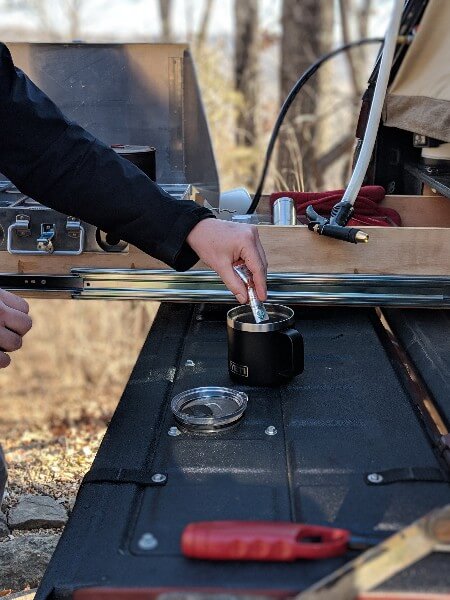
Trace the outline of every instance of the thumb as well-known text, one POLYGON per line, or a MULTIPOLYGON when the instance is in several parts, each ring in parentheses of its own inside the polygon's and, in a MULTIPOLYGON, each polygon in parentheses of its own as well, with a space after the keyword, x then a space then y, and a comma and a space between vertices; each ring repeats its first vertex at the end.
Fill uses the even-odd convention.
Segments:
POLYGON ((246 286, 243 282, 235 272, 230 264, 226 263, 216 268, 216 271, 223 281, 228 289, 235 295, 238 301, 242 304, 248 302, 248 295, 246 286))

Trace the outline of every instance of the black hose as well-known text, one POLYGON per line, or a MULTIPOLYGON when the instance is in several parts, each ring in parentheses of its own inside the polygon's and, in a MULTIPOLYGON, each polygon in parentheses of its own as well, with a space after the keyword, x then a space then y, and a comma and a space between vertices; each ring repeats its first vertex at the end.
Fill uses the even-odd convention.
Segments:
POLYGON ((307 69, 297 81, 291 90, 283 103, 271 134, 259 183, 251 204, 246 214, 253 214, 259 203, 263 190, 270 162, 277 138, 285 117, 292 103, 301 89, 325 62, 334 57, 340 53, 361 45, 376 43, 383 43, 384 38, 364 38, 341 46, 326 54, 321 57, 307 69))

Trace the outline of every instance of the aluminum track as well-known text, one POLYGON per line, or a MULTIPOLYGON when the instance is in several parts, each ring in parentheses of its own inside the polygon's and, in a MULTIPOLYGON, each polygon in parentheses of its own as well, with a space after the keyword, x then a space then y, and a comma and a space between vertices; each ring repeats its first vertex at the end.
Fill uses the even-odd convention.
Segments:
MULTIPOLYGON (((70 276, 22 275, 0 274, 0 287, 26 295, 51 296, 60 293, 76 299, 130 300, 134 299, 154 301, 233 303, 233 297, 215 273, 206 271, 194 271, 180 273, 169 270, 145 270, 75 269, 70 276)), ((319 305, 368 306, 434 308, 445 308, 450 306, 450 277, 332 274, 274 273, 268 275, 268 301, 294 304, 319 305)))

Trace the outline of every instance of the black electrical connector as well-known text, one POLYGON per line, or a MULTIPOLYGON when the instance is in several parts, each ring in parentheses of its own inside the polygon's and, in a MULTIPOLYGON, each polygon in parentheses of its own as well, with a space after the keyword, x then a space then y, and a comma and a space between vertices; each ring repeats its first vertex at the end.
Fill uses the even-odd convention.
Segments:
POLYGON ((313 231, 321 235, 352 243, 367 243, 369 239, 368 234, 356 228, 348 228, 346 226, 353 212, 353 206, 347 202, 339 202, 333 209, 334 214, 329 219, 318 214, 311 205, 306 208, 306 214, 309 221, 308 226, 309 230, 313 231))
POLYGON ((350 202, 341 200, 340 202, 334 205, 331 211, 330 222, 331 225, 336 225, 340 226, 345 227, 349 221, 354 211, 354 206, 350 202))

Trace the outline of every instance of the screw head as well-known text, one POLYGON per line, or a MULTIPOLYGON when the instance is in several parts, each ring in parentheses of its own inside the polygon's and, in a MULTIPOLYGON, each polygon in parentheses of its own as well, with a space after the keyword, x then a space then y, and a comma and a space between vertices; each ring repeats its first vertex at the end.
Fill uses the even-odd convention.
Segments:
POLYGON ((181 435, 181 431, 175 426, 171 426, 168 431, 168 435, 174 437, 181 435))
POLYGON ((193 367, 195 366, 195 362, 189 359, 185 361, 185 366, 188 367, 193 367))
POLYGON ((158 542, 154 535, 150 533, 144 533, 139 540, 138 543, 139 548, 143 550, 151 550, 155 549, 158 545, 158 542))
POLYGON ((367 479, 370 483, 377 484, 381 483, 384 479, 382 475, 378 473, 370 473, 367 477, 367 479))
POLYGON ((160 483, 165 482, 167 478, 166 475, 159 473, 155 473, 151 478, 153 482, 158 483, 160 483))
POLYGON ((277 430, 274 425, 273 427, 272 425, 266 428, 265 433, 266 435, 273 436, 277 434, 277 430))

